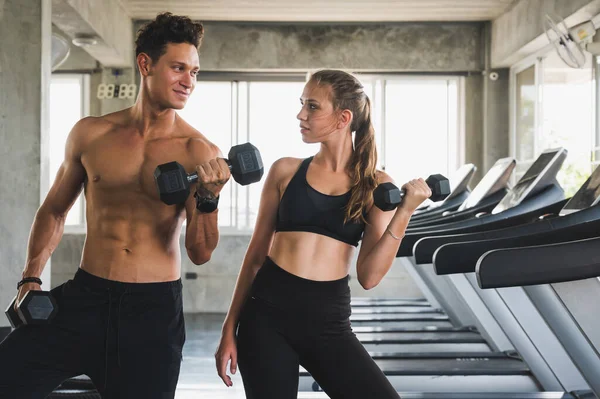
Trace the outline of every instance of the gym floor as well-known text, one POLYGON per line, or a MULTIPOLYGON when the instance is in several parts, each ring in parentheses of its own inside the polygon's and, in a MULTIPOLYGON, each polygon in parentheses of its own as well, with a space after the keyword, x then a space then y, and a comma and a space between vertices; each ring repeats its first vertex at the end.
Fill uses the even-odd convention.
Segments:
POLYGON ((175 399, 189 399, 203 397, 214 399, 241 399, 245 398, 242 381, 239 371, 232 377, 233 387, 227 388, 217 374, 214 357, 214 353, 219 342, 222 324, 225 314, 185 314, 186 326, 186 342, 184 347, 182 364, 177 392, 175 399))

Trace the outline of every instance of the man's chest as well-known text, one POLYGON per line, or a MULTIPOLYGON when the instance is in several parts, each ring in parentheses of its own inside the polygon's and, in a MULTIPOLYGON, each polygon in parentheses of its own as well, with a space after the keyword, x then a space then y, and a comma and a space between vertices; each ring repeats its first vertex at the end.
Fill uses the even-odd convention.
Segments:
POLYGON ((154 178, 154 172, 159 164, 176 161, 184 165, 187 170, 193 169, 195 165, 186 147, 185 139, 175 139, 155 140, 148 142, 138 137, 132 137, 132 135, 122 135, 112 134, 94 141, 85 150, 82 155, 82 162, 88 176, 88 189, 116 193, 140 193, 155 199, 159 199, 158 191, 154 178))

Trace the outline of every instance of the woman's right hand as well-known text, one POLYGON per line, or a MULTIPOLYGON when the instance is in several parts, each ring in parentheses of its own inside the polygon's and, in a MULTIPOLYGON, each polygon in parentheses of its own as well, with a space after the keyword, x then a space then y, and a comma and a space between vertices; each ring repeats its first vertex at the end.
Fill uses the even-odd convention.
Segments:
POLYGON ((425 181, 421 178, 417 179, 413 179, 402 186, 402 190, 404 190, 405 194, 401 204, 397 209, 406 210, 411 214, 427 199, 432 195, 432 191, 425 181))
POLYGON ((223 331, 220 342, 215 354, 216 366, 219 377, 222 379, 226 386, 231 387, 233 384, 231 379, 227 372, 227 364, 230 360, 230 370, 231 374, 235 374, 237 369, 237 349, 235 335, 233 331, 223 331))

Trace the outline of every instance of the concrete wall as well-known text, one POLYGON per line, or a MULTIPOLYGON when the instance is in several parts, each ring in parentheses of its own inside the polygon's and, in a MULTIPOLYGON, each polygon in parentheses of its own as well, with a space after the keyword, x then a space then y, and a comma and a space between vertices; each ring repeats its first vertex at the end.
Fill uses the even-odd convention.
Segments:
POLYGON ((491 80, 488 75, 483 77, 484 85, 483 94, 484 98, 483 109, 483 116, 482 153, 481 166, 481 170, 485 174, 498 159, 509 156, 509 69, 493 69, 498 76, 497 80, 491 80))
POLYGON ((201 69, 205 71, 274 70, 303 70, 326 67, 351 69, 357 71, 389 71, 434 72, 479 71, 483 68, 481 60, 481 23, 420 23, 352 25, 294 25, 223 23, 205 23, 205 40, 200 52, 201 69))
POLYGON ((483 92, 484 78, 480 75, 475 75, 465 78, 465 162, 475 164, 478 169, 472 180, 471 186, 474 187, 485 173, 481 166, 483 162, 483 131, 484 127, 483 110, 483 92))
MULTIPOLYGON (((0 207, 0 284, 0 307, 5 310, 16 293, 16 284, 20 279, 25 263, 28 238, 31 224, 40 203, 40 196, 44 196, 48 186, 48 150, 47 146, 49 105, 48 100, 50 69, 50 42, 51 28, 49 3, 37 0, 6 0, 0 2, 0 37, 2 41, 0 48, 0 163, 1 167, 0 180, 2 203, 0 207)), ((42 277, 45 289, 50 286, 50 267, 42 277)), ((0 317, 0 328, 10 325, 5 317, 0 317)))

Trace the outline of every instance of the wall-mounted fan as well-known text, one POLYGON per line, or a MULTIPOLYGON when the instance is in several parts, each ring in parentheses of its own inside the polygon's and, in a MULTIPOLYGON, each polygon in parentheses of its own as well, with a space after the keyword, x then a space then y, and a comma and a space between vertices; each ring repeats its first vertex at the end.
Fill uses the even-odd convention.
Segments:
POLYGON ((600 55, 600 43, 591 42, 597 30, 598 22, 594 20, 590 20, 579 24, 570 28, 568 28, 564 20, 548 14, 546 14, 544 22, 546 34, 550 43, 552 43, 561 59, 570 67, 575 68, 583 68, 585 63, 585 50, 595 55, 600 55))
POLYGON ((70 53, 70 43, 63 37, 56 33, 53 33, 51 40, 51 69, 52 71, 56 70, 59 66, 65 62, 68 57, 70 53))

